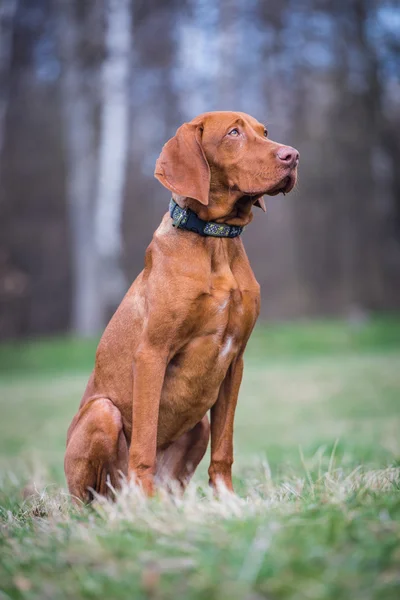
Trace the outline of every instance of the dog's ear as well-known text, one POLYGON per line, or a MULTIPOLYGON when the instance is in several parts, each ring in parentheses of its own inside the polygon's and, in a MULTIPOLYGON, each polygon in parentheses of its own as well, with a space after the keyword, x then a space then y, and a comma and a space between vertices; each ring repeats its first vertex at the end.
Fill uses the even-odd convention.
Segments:
POLYGON ((179 195, 195 199, 205 205, 209 204, 210 178, 210 168, 204 153, 202 145, 202 126, 194 123, 185 123, 177 130, 176 135, 165 144, 156 163, 154 175, 165 187, 179 195))
POLYGON ((265 202, 263 196, 259 197, 254 204, 254 206, 258 206, 259 207, 265 212, 266 212, 266 207, 265 202))

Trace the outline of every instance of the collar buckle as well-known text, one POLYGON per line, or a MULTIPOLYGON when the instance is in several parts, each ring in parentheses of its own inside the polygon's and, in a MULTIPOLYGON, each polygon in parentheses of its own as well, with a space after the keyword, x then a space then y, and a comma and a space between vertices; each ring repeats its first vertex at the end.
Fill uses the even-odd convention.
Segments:
POLYGON ((187 220, 188 214, 188 209, 184 208, 186 209, 181 209, 179 210, 177 215, 173 217, 173 226, 179 228, 179 226, 183 220, 187 220))

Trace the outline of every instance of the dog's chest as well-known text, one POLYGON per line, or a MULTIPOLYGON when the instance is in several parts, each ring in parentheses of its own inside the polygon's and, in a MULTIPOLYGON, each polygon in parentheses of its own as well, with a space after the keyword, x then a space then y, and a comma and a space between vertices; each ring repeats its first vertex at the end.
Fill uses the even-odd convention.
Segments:
POLYGON ((210 293, 202 295, 192 307, 190 325, 187 329, 184 343, 172 361, 170 368, 170 375, 189 381, 191 390, 197 389, 200 396, 202 389, 210 399, 217 392, 222 382, 230 365, 237 355, 241 353, 256 319, 256 295, 258 291, 249 290, 229 272, 223 276, 219 275, 211 282, 210 293))
MULTIPOLYGON (((208 319, 208 324, 214 325, 217 333, 223 338, 224 343, 221 351, 224 356, 232 346, 235 340, 240 341, 244 336, 249 325, 254 319, 254 313, 255 309, 254 298, 255 291, 247 284, 247 280, 243 275, 234 273, 231 269, 227 268, 216 273, 211 280, 211 286, 209 298, 205 302, 205 314, 208 319)), ((207 327, 207 318, 204 325, 207 327)))
POLYGON ((207 324, 210 330, 215 330, 214 339, 215 347, 220 361, 224 362, 236 353, 240 347, 245 336, 248 323, 252 316, 250 313, 247 300, 247 294, 238 287, 234 287, 229 290, 225 290, 221 292, 215 292, 210 299, 210 307, 208 313, 208 323, 205 323, 204 332, 207 333, 207 324))
POLYGON ((246 279, 234 275, 231 270, 225 270, 212 277, 208 291, 199 295, 191 304, 187 322, 180 328, 181 336, 181 346, 168 364, 160 405, 160 423, 173 433, 174 438, 193 427, 216 402, 221 385, 230 367, 242 352, 256 319, 259 299, 259 289, 254 277, 246 279))

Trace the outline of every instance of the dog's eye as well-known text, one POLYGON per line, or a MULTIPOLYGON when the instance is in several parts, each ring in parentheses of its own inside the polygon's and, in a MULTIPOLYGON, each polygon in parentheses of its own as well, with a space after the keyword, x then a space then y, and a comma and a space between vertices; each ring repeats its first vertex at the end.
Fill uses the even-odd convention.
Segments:
POLYGON ((228 135, 230 135, 234 137, 238 136, 239 134, 239 130, 235 128, 231 130, 228 135))
POLYGON ((264 137, 266 137, 267 139, 268 135, 268 130, 266 129, 264 129, 264 137))

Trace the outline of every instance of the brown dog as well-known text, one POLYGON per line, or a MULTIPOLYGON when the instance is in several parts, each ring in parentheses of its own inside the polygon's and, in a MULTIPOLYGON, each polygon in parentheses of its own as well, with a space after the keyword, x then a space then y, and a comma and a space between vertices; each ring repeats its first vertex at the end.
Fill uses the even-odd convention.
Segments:
POLYGON ((234 112, 214 112, 204 114, 181 126, 174 137, 166 143, 157 162, 155 176, 173 194, 172 215, 165 215, 146 252, 144 269, 132 285, 103 334, 97 350, 95 367, 77 413, 68 431, 65 471, 70 493, 85 502, 91 498, 90 488, 103 495, 108 493, 107 476, 117 488, 121 472, 136 480, 148 495, 154 494, 154 482, 176 481, 184 488, 204 455, 210 436, 210 427, 207 412, 211 410, 211 462, 209 469, 210 484, 214 486, 221 483, 232 491, 231 469, 233 461, 233 421, 243 369, 243 353, 259 312, 260 292, 238 232, 252 220, 254 204, 266 211, 262 195, 289 191, 294 187, 299 154, 295 149, 269 140, 265 127, 247 114, 234 112))

